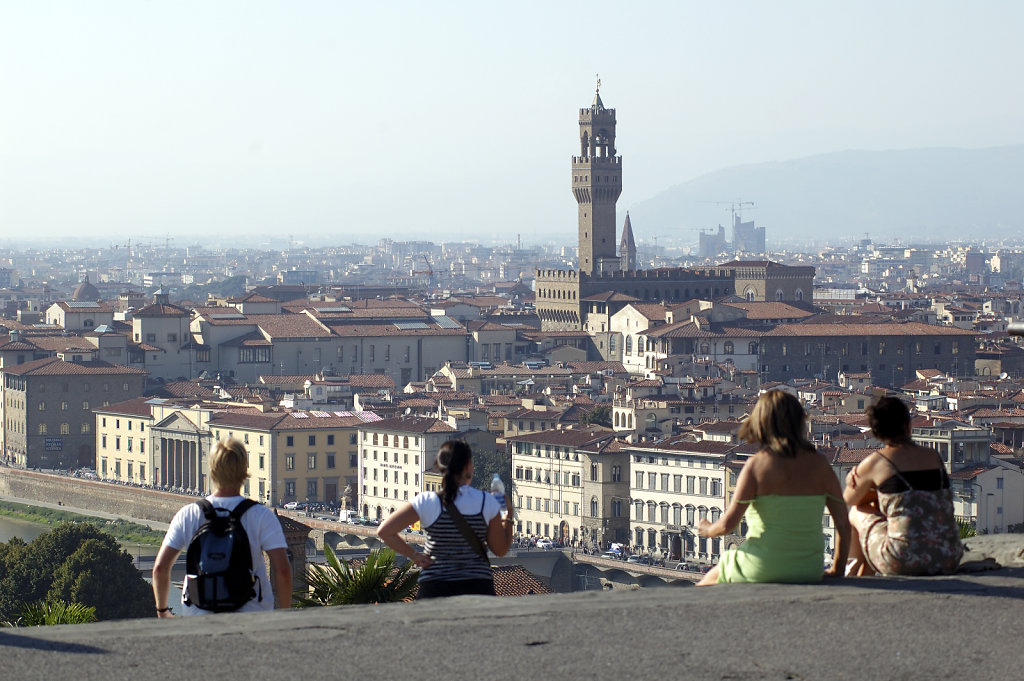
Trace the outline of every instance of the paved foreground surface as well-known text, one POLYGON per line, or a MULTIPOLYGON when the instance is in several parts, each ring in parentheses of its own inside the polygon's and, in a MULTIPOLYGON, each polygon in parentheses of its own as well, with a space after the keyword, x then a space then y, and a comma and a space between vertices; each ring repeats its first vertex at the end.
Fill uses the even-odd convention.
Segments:
POLYGON ((224 615, 166 621, 155 619, 0 631, 0 679, 87 679, 152 681, 178 678, 235 679, 527 679, 534 681, 553 679, 1017 679, 1024 678, 1024 645, 1020 644, 1024 612, 1024 568, 1015 568, 946 578, 838 580, 817 585, 740 585, 708 588, 668 587, 626 592, 594 592, 509 599, 466 597, 430 602, 285 611, 246 615, 224 615))

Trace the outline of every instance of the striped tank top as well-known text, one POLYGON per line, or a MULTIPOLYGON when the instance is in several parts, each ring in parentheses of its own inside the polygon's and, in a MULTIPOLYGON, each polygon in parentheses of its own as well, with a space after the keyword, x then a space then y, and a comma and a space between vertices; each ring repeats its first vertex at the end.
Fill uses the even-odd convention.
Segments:
MULTIPOLYGON (((419 581, 445 580, 450 581, 473 579, 493 579, 493 573, 489 560, 482 559, 467 542, 442 503, 440 516, 429 526, 423 528, 426 537, 425 546, 425 553, 433 558, 434 564, 422 570, 419 581)), ((472 514, 462 514, 475 534, 486 546, 487 524, 483 515, 483 507, 486 499, 482 492, 479 512, 472 514)))

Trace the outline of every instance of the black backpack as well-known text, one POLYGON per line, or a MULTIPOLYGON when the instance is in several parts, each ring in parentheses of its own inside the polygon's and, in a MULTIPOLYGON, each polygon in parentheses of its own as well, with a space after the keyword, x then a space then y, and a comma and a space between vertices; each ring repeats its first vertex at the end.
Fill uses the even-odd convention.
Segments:
POLYGON ((202 511, 206 520, 193 537, 187 549, 186 568, 188 586, 184 603, 213 612, 236 611, 257 595, 257 585, 259 589, 258 599, 262 602, 262 589, 254 572, 249 540, 241 521, 242 514, 258 503, 250 499, 244 499, 230 512, 216 508, 206 499, 195 502, 202 511))

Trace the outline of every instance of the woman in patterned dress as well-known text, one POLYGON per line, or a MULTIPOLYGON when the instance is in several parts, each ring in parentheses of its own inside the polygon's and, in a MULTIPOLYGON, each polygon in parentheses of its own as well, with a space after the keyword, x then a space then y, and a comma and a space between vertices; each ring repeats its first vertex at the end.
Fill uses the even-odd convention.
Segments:
POLYGON ((943 460, 935 450, 916 445, 911 438, 911 421, 909 411, 901 400, 884 396, 867 409, 872 432, 885 446, 862 461, 847 477, 844 498, 849 506, 853 537, 848 576, 950 574, 957 569, 964 550, 954 516, 951 489, 943 460))

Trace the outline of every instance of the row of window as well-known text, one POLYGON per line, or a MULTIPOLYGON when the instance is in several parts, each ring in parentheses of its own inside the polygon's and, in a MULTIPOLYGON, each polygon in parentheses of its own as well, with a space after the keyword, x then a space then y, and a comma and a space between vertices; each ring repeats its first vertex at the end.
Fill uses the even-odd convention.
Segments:
MULTIPOLYGON (((70 424, 66 422, 59 424, 59 433, 63 435, 70 434, 70 424)), ((88 422, 80 423, 80 434, 89 434, 91 431, 91 426, 88 422)), ((48 428, 47 424, 43 423, 38 426, 38 435, 44 435, 48 434, 48 428)))
POLYGON ((692 527, 701 520, 717 521, 720 517, 722 512, 720 508, 695 507, 691 505, 683 506, 679 504, 674 504, 670 506, 666 503, 657 504, 652 501, 644 502, 640 500, 633 501, 634 511, 633 520, 637 521, 658 522, 668 525, 682 526, 685 515, 685 525, 692 527))
MULTIPOLYGON (((70 403, 67 401, 61 401, 59 406, 61 411, 68 411, 70 408, 70 403)), ((46 411, 47 406, 45 401, 40 401, 37 406, 39 411, 46 411)), ((82 401, 82 410, 89 410, 90 406, 88 401, 82 401)))
MULTIPOLYGON (((363 432, 363 442, 366 443, 372 441, 372 445, 376 445, 389 446, 389 435, 385 434, 372 433, 372 439, 370 433, 363 432)), ((398 434, 390 438, 392 442, 390 446, 399 447, 407 449, 410 447, 410 436, 402 436, 400 446, 398 434)), ((419 447, 418 437, 415 436, 411 438, 413 448, 419 447)), ((355 444, 354 439, 351 444, 355 444)))
MULTIPOLYGON (((379 470, 383 470, 382 478, 383 482, 389 482, 389 470, 387 469, 370 469, 363 467, 362 476, 364 480, 368 478, 368 472, 372 470, 372 481, 378 481, 379 470)), ((417 473, 413 473, 413 484, 418 490, 421 476, 417 473)), ((402 472, 402 484, 409 485, 409 472, 402 472)), ((391 482, 399 482, 399 471, 391 471, 393 474, 391 482)))
MULTIPOLYGON (((317 468, 317 453, 309 453, 307 456, 307 470, 313 470, 317 468)), ((285 454, 285 470, 295 470, 295 454, 285 454)), ((334 469, 336 466, 336 457, 334 453, 327 453, 325 456, 326 469, 334 469)), ((263 455, 260 455, 260 468, 263 469, 263 455)))
MULTIPOLYGON (((389 489, 386 487, 381 488, 382 493, 380 496, 387 498, 399 499, 400 492, 396 489, 391 490, 391 494, 389 494, 389 489)), ((364 484, 362 487, 362 494, 365 496, 369 494, 368 490, 368 486, 364 484)), ((372 496, 378 496, 378 486, 372 486, 372 496)), ((402 499, 408 500, 409 496, 408 490, 404 490, 402 493, 402 499)))
MULTIPOLYGON (((114 436, 114 450, 117 451, 121 450, 122 438, 121 436, 114 436)), ((131 452, 133 451, 133 439, 129 437, 125 437, 126 451, 131 452)), ((145 439, 139 438, 138 441, 138 449, 139 453, 145 453, 145 439)), ((108 436, 105 434, 101 434, 101 449, 107 449, 108 436)))
MULTIPOLYGON (((133 428, 133 421, 129 419, 126 419, 127 425, 126 429, 130 432, 133 428)), ((114 419, 114 425, 115 429, 121 429, 121 419, 114 419)), ((140 421, 138 425, 138 430, 141 432, 145 430, 145 422, 140 421)), ((107 427, 107 417, 101 417, 101 427, 107 427)), ((88 408, 85 406, 89 403, 83 403, 83 408, 88 408)))
POLYGON ((662 473, 636 471, 634 489, 656 491, 680 493, 684 493, 684 476, 685 478, 685 493, 719 497, 723 494, 723 488, 722 481, 715 478, 677 475, 662 473))
MULTIPOLYGON (((830 355, 834 352, 831 343, 804 343, 803 351, 804 357, 814 354, 815 347, 819 350, 819 354, 830 355)), ((877 346, 869 348, 869 341, 860 341, 860 354, 865 356, 876 350, 878 355, 885 355, 887 347, 887 341, 877 341, 877 346)), ((850 354, 850 342, 841 342, 838 347, 840 356, 846 356, 850 354)), ((923 354, 924 341, 914 341, 914 354, 919 355, 923 354)), ((904 353, 904 344, 898 341, 894 343, 897 355, 901 357, 904 353)), ((942 342, 935 342, 933 346, 933 355, 942 355, 942 342)), ((781 343, 779 352, 784 356, 789 355, 789 343, 781 343)), ((952 341, 950 349, 952 354, 959 354, 959 341, 952 341)))
MULTIPOLYGON (((366 347, 366 361, 371 362, 376 362, 376 345, 371 344, 366 347)), ((383 361, 387 362, 391 361, 391 345, 386 343, 383 347, 383 361)), ((411 360, 411 345, 405 345, 402 358, 403 363, 409 363, 411 360)), ((359 345, 353 345, 351 352, 352 355, 351 362, 355 363, 359 361, 359 345)), ((338 345, 337 356, 338 362, 344 362, 345 349, 343 345, 338 345)))
MULTIPOLYGON (((409 455, 407 452, 402 454, 402 464, 409 464, 409 455)), ((413 464, 419 467, 420 459, 419 454, 413 454, 413 464)), ((372 450, 372 461, 378 461, 378 450, 372 450)), ((399 452, 393 452, 393 463, 399 463, 399 452)), ((388 452, 385 449, 382 460, 386 463, 389 459, 388 452)), ((363 451, 363 461, 368 460, 368 454, 369 450, 365 449, 363 451)))

